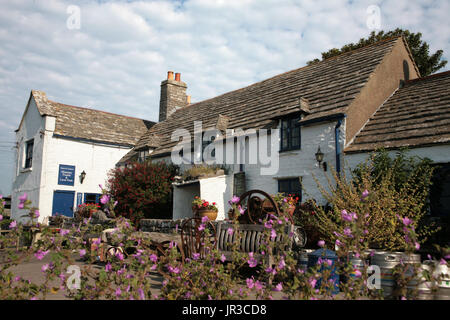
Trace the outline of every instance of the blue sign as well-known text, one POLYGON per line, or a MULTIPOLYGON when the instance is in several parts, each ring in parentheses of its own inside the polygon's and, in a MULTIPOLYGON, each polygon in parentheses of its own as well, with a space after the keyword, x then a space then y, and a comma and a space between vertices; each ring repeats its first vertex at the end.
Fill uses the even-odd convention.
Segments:
POLYGON ((75 174, 75 166, 68 165, 64 165, 60 164, 59 167, 58 184, 61 185, 65 185, 74 186, 75 174))

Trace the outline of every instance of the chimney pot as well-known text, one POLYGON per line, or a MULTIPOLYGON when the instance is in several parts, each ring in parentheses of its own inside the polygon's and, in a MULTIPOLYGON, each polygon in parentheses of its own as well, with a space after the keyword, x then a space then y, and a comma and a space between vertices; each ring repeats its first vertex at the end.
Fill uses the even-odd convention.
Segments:
POLYGON ((181 81, 181 74, 179 73, 175 73, 175 81, 181 81))
POLYGON ((187 95, 187 104, 190 105, 191 103, 191 96, 189 95, 187 95))
POLYGON ((172 71, 168 71, 167 79, 169 80, 173 80, 173 78, 174 72, 172 71))

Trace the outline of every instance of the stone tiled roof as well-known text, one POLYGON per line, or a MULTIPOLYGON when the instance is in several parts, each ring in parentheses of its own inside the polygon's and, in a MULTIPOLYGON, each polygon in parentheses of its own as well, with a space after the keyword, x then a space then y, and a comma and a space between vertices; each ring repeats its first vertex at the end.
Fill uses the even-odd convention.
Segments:
POLYGON ((307 114, 304 119, 315 117, 322 114, 332 114, 338 112, 344 112, 367 82, 375 69, 398 41, 402 41, 402 37, 396 37, 367 46, 320 62, 315 64, 290 71, 240 89, 223 94, 211 99, 199 102, 180 109, 175 112, 166 120, 156 124, 142 136, 137 145, 141 148, 147 145, 150 136, 157 134, 160 138, 160 143, 153 153, 152 157, 162 156, 169 153, 176 142, 171 142, 170 138, 173 131, 178 128, 184 128, 193 133, 193 121, 203 121, 203 128, 214 127, 217 122, 219 114, 230 118, 227 125, 229 129, 238 128, 244 129, 253 128, 269 128, 275 126, 274 118, 302 110, 307 114))
POLYGON ((48 100, 44 92, 33 90, 32 94, 35 100, 41 115, 50 115, 56 117, 56 122, 54 134, 74 138, 128 146, 134 146, 142 134, 152 126, 154 122, 92 109, 68 105, 48 100))
POLYGON ((379 147, 389 148, 412 147, 445 143, 450 143, 450 71, 408 81, 404 86, 396 91, 375 113, 354 140, 344 151, 348 152, 357 152, 372 151, 379 147))

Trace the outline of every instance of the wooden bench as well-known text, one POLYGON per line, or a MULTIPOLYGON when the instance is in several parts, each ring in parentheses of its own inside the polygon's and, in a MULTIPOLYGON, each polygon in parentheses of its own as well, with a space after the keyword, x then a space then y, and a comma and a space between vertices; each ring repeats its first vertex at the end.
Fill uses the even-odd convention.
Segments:
MULTIPOLYGON (((254 258, 260 263, 263 259, 269 265, 273 265, 275 255, 277 255, 277 252, 261 254, 261 242, 264 237, 264 233, 267 229, 264 225, 256 224, 233 224, 225 221, 217 223, 217 231, 216 235, 217 241, 217 248, 228 260, 232 260, 232 244, 237 241, 237 240, 240 235, 240 244, 238 248, 239 252, 249 253, 254 252, 254 258), (234 230, 231 235, 228 231, 230 228, 234 230)), ((288 237, 289 233, 294 232, 294 225, 288 223, 282 233, 277 233, 276 238, 272 241, 277 242, 284 242, 284 237, 288 237)), ((290 250, 292 246, 292 238, 289 238, 288 245, 282 250, 290 250)))

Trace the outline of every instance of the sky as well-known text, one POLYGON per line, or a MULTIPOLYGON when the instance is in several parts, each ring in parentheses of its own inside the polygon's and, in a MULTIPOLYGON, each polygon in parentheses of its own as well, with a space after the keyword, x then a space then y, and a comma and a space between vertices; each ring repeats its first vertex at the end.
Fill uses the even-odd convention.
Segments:
POLYGON ((305 65, 307 61, 321 57, 321 52, 367 37, 372 30, 391 30, 399 27, 423 34, 423 39, 429 43, 431 52, 443 48, 446 61, 450 59, 450 32, 448 18, 450 1, 409 1, 405 0, 365 1, 330 0, 326 1, 299 0, 210 0, 156 1, 0 0, 0 193, 10 195, 14 173, 15 131, 19 125, 31 90, 42 90, 53 101, 151 120, 158 122, 160 86, 161 81, 166 79, 168 70, 181 73, 181 80, 188 84, 187 93, 195 103, 305 65))

